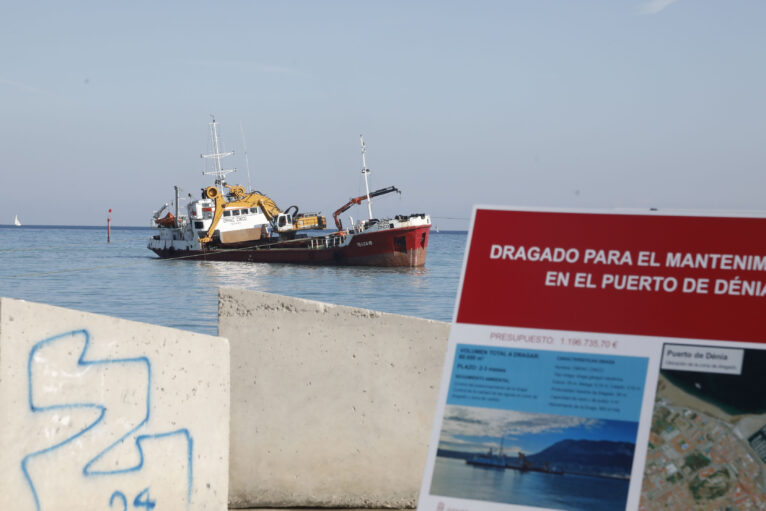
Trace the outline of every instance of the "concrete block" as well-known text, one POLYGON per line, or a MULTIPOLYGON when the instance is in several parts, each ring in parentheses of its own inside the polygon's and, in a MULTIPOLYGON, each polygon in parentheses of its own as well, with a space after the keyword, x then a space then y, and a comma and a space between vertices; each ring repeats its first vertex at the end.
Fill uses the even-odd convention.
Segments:
POLYGON ((414 507, 422 479, 449 331, 447 323, 238 289, 219 290, 219 334, 230 339, 232 359, 232 402, 230 466, 230 506, 235 507, 414 507))
POLYGON ((12 299, 0 299, 0 510, 33 511, 79 510, 90 511, 152 509, 156 511, 227 510, 228 479, 229 353, 226 339, 12 299))

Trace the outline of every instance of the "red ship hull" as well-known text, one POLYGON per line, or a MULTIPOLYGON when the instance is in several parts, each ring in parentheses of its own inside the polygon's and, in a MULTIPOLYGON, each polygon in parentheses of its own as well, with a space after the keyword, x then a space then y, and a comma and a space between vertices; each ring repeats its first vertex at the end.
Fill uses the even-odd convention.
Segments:
POLYGON ((368 231, 353 235, 349 243, 337 246, 327 246, 317 242, 328 238, 323 235, 273 243, 261 241, 251 243, 220 245, 200 251, 150 248, 161 258, 205 260, 213 261, 257 262, 323 265, 374 266, 401 267, 419 267, 425 264, 430 231, 430 225, 368 231))

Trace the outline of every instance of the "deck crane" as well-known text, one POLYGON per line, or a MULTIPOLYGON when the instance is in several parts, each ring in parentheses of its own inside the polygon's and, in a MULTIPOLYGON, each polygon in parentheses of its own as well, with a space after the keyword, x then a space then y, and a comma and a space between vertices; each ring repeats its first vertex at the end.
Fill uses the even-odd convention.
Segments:
POLYGON ((351 206, 361 204, 362 200, 368 199, 393 192, 401 194, 400 190, 393 186, 380 189, 351 199, 332 214, 337 228, 340 232, 342 229, 342 223, 339 217, 339 215, 348 210, 351 206))

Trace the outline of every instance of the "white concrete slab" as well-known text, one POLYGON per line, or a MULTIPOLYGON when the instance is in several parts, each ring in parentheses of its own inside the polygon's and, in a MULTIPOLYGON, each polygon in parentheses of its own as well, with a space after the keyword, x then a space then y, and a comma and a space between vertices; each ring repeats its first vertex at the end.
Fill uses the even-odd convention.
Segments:
POLYGON ((415 505, 425 462, 450 324, 239 289, 221 289, 219 295, 219 334, 230 339, 232 359, 232 396, 230 506, 235 507, 411 507, 415 505))
POLYGON ((1 297, 0 312, 0 510, 28 511, 153 509, 160 510, 227 510, 228 479, 229 353, 226 339, 1 297))

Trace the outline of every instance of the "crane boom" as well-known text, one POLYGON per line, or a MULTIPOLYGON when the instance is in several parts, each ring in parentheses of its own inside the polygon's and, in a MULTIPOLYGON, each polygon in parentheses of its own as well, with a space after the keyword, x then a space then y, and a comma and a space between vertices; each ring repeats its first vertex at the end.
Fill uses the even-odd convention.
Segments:
POLYGON ((394 192, 401 194, 400 190, 393 186, 380 189, 351 199, 332 214, 338 231, 342 230, 342 222, 338 216, 347 210, 352 206, 360 204, 363 200, 394 192))

